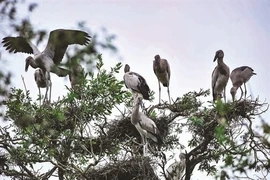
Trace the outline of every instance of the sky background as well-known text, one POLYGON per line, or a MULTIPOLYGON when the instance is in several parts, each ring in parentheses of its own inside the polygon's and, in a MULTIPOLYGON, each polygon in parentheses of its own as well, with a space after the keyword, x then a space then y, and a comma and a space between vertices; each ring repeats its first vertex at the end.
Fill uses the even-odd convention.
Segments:
MULTIPOLYGON (((190 91, 211 88, 211 74, 217 63, 212 61, 217 50, 222 49, 225 55, 224 62, 229 66, 231 71, 237 67, 245 65, 252 67, 258 76, 253 76, 247 84, 248 96, 252 92, 254 98, 259 97, 260 100, 269 102, 270 96, 268 83, 270 76, 269 68, 270 62, 269 54, 270 42, 270 0, 191 0, 167 1, 163 0, 153 1, 132 0, 111 1, 93 0, 89 1, 85 0, 42 0, 30 2, 37 2, 38 6, 29 18, 36 28, 50 30, 61 28, 75 29, 78 21, 85 21, 87 27, 94 31, 98 31, 102 27, 106 27, 109 32, 117 36, 115 43, 119 51, 122 63, 131 65, 131 70, 140 74, 146 79, 151 90, 156 91, 156 98, 153 103, 158 103, 158 83, 152 68, 154 56, 158 54, 169 61, 171 68, 171 82, 170 86, 171 96, 174 99, 190 91)), ((13 61, 6 66, 12 66, 14 77, 13 82, 15 87, 24 89, 21 74, 25 79, 26 85, 35 100, 38 92, 33 75, 35 70, 30 67, 28 73, 24 72, 24 65, 27 54, 11 54, 5 53, 4 56, 13 61)), ((68 79, 52 75, 52 97, 55 101, 59 96, 65 95, 67 91, 64 85, 70 86, 68 79)), ((118 62, 120 57, 104 52, 103 57, 105 67, 109 68, 118 62)), ((232 85, 229 80, 226 93, 227 100, 231 100, 230 89, 232 85)), ((166 88, 162 88, 162 100, 168 100, 166 88)), ((27 11, 27 6, 21 6, 19 11, 23 16, 27 11)), ((194 172, 195 174, 192 179, 202 179, 201 173, 194 172)), ((270 118, 270 112, 263 115, 266 120, 270 118)), ((124 74, 122 70, 118 78, 122 80, 124 74)), ((40 44, 40 50, 45 49, 45 44, 40 44)), ((213 100, 210 95, 207 100, 213 100)), ((16 34, 4 34, 8 35, 17 36, 16 34)), ((237 97, 241 96, 239 90, 237 97)), ((185 138, 181 142, 185 144, 185 138)))

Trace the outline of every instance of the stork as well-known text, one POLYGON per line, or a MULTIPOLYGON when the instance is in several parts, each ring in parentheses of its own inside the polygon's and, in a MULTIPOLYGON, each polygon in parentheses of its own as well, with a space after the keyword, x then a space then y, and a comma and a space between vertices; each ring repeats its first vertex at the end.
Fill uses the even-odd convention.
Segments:
POLYGON ((179 161, 175 159, 175 162, 170 165, 166 170, 167 178, 169 180, 181 180, 182 177, 186 167, 186 158, 184 153, 180 153, 179 155, 180 161, 179 161))
POLYGON ((226 171, 222 170, 220 176, 220 180, 224 180, 229 179, 229 177, 226 171))
POLYGON ((16 53, 19 52, 31 54, 34 54, 34 57, 30 56, 26 58, 25 71, 27 72, 29 65, 33 68, 40 68, 45 75, 47 72, 50 78, 50 72, 54 73, 61 77, 68 75, 70 71, 66 69, 60 68, 59 65, 62 60, 68 46, 72 44, 87 45, 90 41, 90 37, 87 33, 82 31, 76 30, 57 29, 50 32, 49 38, 45 50, 41 53, 38 48, 24 37, 7 37, 3 38, 2 42, 6 48, 10 53, 12 52, 16 53))
MULTIPOLYGON (((69 79, 71 84, 72 89, 76 92, 78 93, 82 93, 78 90, 80 89, 80 84, 81 86, 84 76, 84 71, 83 67, 79 64, 77 64, 73 66, 72 65, 72 69, 69 75, 69 79)), ((81 99, 81 94, 79 94, 79 99, 81 99)))
MULTIPOLYGON (((39 68, 37 70, 36 68, 34 75, 35 81, 37 85, 39 92, 39 97, 41 97, 41 93, 40 88, 46 88, 46 91, 45 96, 43 102, 44 103, 46 99, 50 104, 51 98, 51 84, 52 86, 51 82, 50 77, 47 71, 44 75, 43 71, 39 68), (47 95, 48 97, 48 91, 50 89, 49 99, 48 99, 47 95)), ((40 100, 40 105, 41 103, 41 98, 40 100)))
POLYGON ((252 68, 247 66, 242 66, 234 69, 231 73, 230 78, 232 82, 233 86, 230 91, 230 92, 232 96, 233 102, 235 99, 235 95, 237 91, 237 90, 240 86, 241 91, 241 95, 240 99, 242 98, 243 94, 242 84, 244 84, 245 92, 245 99, 246 97, 247 92, 246 87, 246 83, 253 75, 257 75, 256 74, 252 68))
POLYGON ((153 62, 153 69, 156 76, 158 80, 159 88, 159 103, 160 105, 161 95, 161 88, 160 83, 162 83, 164 87, 167 87, 167 91, 169 99, 169 103, 171 104, 170 93, 169 87, 170 79, 171 70, 170 72, 170 66, 167 60, 165 59, 161 59, 159 55, 157 55, 153 58, 155 59, 153 62))
POLYGON ((135 99, 131 117, 131 122, 136 128, 141 136, 143 145, 143 153, 144 157, 146 155, 148 143, 147 138, 149 138, 153 140, 154 142, 158 143, 162 143, 162 140, 159 134, 159 131, 154 121, 149 118, 143 113, 139 111, 139 107, 142 102, 142 98, 143 99, 141 95, 138 95, 135 99))
POLYGON ((124 70, 125 73, 123 79, 124 77, 124 81, 126 88, 130 89, 133 95, 133 97, 135 97, 134 94, 137 94, 138 96, 138 93, 142 94, 143 98, 147 100, 149 100, 149 97, 150 89, 145 79, 139 74, 135 72, 130 72, 130 66, 127 64, 126 63, 124 70))
POLYGON ((230 74, 230 70, 228 66, 223 62, 224 54, 225 53, 221 50, 217 50, 213 62, 215 62, 217 58, 218 59, 217 62, 218 63, 212 73, 212 91, 213 99, 214 103, 216 101, 218 97, 222 97, 222 93, 223 91, 223 96, 225 103, 226 101, 226 86, 229 79, 230 74))

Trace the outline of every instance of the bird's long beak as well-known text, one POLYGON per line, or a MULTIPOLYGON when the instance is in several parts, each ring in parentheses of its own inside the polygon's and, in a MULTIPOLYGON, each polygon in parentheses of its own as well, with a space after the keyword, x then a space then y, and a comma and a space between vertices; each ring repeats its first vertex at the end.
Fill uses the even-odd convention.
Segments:
POLYGON ((28 70, 29 64, 30 66, 30 61, 26 61, 25 68, 25 72, 29 71, 28 70))
POLYGON ((215 55, 213 62, 215 62, 217 58, 217 55, 215 55))

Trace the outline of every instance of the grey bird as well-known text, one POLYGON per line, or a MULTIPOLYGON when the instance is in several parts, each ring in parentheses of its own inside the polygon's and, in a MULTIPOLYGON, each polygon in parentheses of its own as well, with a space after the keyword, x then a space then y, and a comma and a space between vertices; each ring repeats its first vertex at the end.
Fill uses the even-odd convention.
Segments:
MULTIPOLYGON (((51 86, 52 86, 49 74, 47 73, 49 72, 45 72, 45 75, 43 72, 39 67, 37 70, 36 68, 34 75, 35 81, 37 85, 39 92, 39 96, 41 97, 41 93, 40 88, 46 88, 46 92, 44 98, 43 103, 46 101, 50 103, 51 99, 51 86), (49 96, 49 100, 48 97, 48 90, 50 89, 49 96)), ((40 100, 40 106, 41 104, 41 99, 40 100)))
POLYGON ((169 87, 170 81, 170 74, 171 76, 170 66, 167 60, 165 59, 161 59, 159 55, 157 55, 153 58, 155 59, 153 62, 153 69, 156 76, 158 80, 159 88, 159 103, 160 105, 161 97, 161 87, 160 83, 162 83, 164 87, 167 87, 167 91, 169 99, 169 103, 171 104, 170 93, 169 87))
POLYGON ((50 32, 49 38, 46 47, 43 52, 40 52, 38 48, 24 37, 7 37, 3 38, 2 42, 6 48, 10 53, 12 52, 16 53, 19 52, 31 54, 34 54, 34 57, 30 56, 26 58, 25 71, 29 70, 28 69, 29 65, 33 68, 40 68, 44 74, 48 73, 50 77, 50 72, 54 73, 61 77, 68 75, 70 71, 66 69, 60 68, 59 65, 62 60, 68 46, 73 44, 86 45, 90 42, 90 37, 87 32, 76 30, 57 29, 50 32))
POLYGON ((175 162, 173 163, 166 169, 167 177, 168 180, 181 180, 184 174, 184 172, 186 168, 186 158, 184 153, 180 153, 179 156, 180 160, 179 161, 175 159, 175 162))
POLYGON ((218 97, 222 97, 222 93, 223 91, 223 96, 225 103, 226 101, 226 86, 228 82, 230 74, 230 70, 228 66, 223 62, 224 54, 225 53, 221 50, 217 50, 213 61, 214 63, 217 59, 217 65, 213 71, 212 74, 212 90, 213 102, 215 102, 216 101, 218 97))
POLYGON ((139 111, 139 109, 143 99, 141 95, 139 95, 135 98, 134 105, 131 116, 131 122, 136 128, 141 136, 143 145, 143 155, 145 156, 147 151, 148 143, 147 139, 149 138, 153 140, 154 142, 158 143, 162 143, 162 140, 160 136, 160 133, 154 121, 146 116, 145 114, 139 111))
POLYGON ((243 94, 243 90, 241 86, 244 84, 245 92, 245 99, 246 97, 247 92, 246 87, 246 83, 253 75, 257 75, 256 74, 252 68, 247 66, 242 66, 234 69, 231 73, 230 78, 232 82, 233 86, 230 91, 230 92, 232 96, 233 102, 235 99, 235 95, 237 91, 237 90, 240 86, 241 91, 241 95, 240 99, 242 98, 243 94))
POLYGON ((222 170, 220 176, 220 180, 224 180, 229 179, 229 177, 226 171, 222 170))
POLYGON ((76 92, 79 94, 79 97, 77 98, 81 99, 82 95, 81 91, 80 93, 80 88, 83 82, 84 78, 84 68, 79 64, 75 64, 74 66, 73 64, 71 71, 69 75, 69 79, 71 84, 71 88, 76 92))
POLYGON ((149 100, 149 97, 150 89, 145 79, 139 74, 135 72, 131 72, 130 70, 130 66, 127 64, 126 63, 124 70, 125 73, 123 79, 124 77, 124 81, 126 88, 130 89, 134 97, 139 94, 138 93, 142 94, 143 98, 147 100, 149 100))

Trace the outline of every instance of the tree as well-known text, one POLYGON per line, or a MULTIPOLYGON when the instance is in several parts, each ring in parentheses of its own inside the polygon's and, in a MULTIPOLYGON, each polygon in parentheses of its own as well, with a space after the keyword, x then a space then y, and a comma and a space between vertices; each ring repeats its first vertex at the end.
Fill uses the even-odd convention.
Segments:
MULTIPOLYGON (((208 107, 202 100, 209 96, 209 90, 202 90, 187 93, 175 99, 171 105, 164 103, 147 107, 143 111, 156 122, 165 144, 158 145, 150 141, 152 151, 148 157, 142 157, 141 140, 140 135, 130 121, 131 95, 125 88, 122 80, 116 79, 115 75, 121 70, 122 64, 118 63, 109 70, 104 69, 101 53, 107 49, 116 50, 112 42, 114 35, 107 35, 107 41, 101 42, 97 40, 96 35, 92 35, 92 44, 82 49, 74 49, 72 54, 68 53, 66 67, 72 67, 74 63, 94 63, 97 59, 95 74, 93 68, 87 70, 78 91, 70 89, 66 95, 51 104, 39 106, 36 100, 32 100, 29 91, 25 91, 15 88, 9 89, 8 85, 2 92, 6 107, 4 117, 11 124, 0 127, 0 174, 16 179, 47 179, 55 175, 58 179, 121 179, 125 180, 134 179, 165 179, 165 164, 169 161, 166 152, 183 147, 182 141, 188 141, 189 150, 185 152, 186 161, 185 180, 191 179, 196 167, 214 177, 220 177, 219 169, 215 164, 223 162, 222 177, 227 172, 231 178, 236 179, 244 178, 259 179, 249 171, 258 171, 257 175, 261 178, 267 178, 270 164, 269 143, 270 126, 262 119, 259 123, 260 115, 268 110, 268 104, 257 99, 253 100, 249 99, 233 102, 223 103, 219 100, 215 103, 208 103, 208 107), (185 128, 192 137, 186 140, 183 136, 185 128), (40 169, 40 164, 49 167, 40 169), (77 99, 81 92, 83 92, 81 99, 77 99), (116 117, 115 109, 119 110, 116 117)), ((3 18, 10 14, 11 25, 18 34, 26 36, 30 39, 35 39, 37 43, 42 41, 48 32, 39 30, 34 32, 30 22, 20 21, 13 21, 16 13, 16 1, 0 1, 2 9, 6 8, 3 18)), ((7 84, 11 83, 11 75, 4 73, 0 78, 2 83, 7 84)), ((87 32, 92 32, 80 22, 80 28, 85 28, 87 32)), ((29 10, 37 6, 29 4, 29 10)), ((150 97, 154 99, 154 92, 150 97)))

